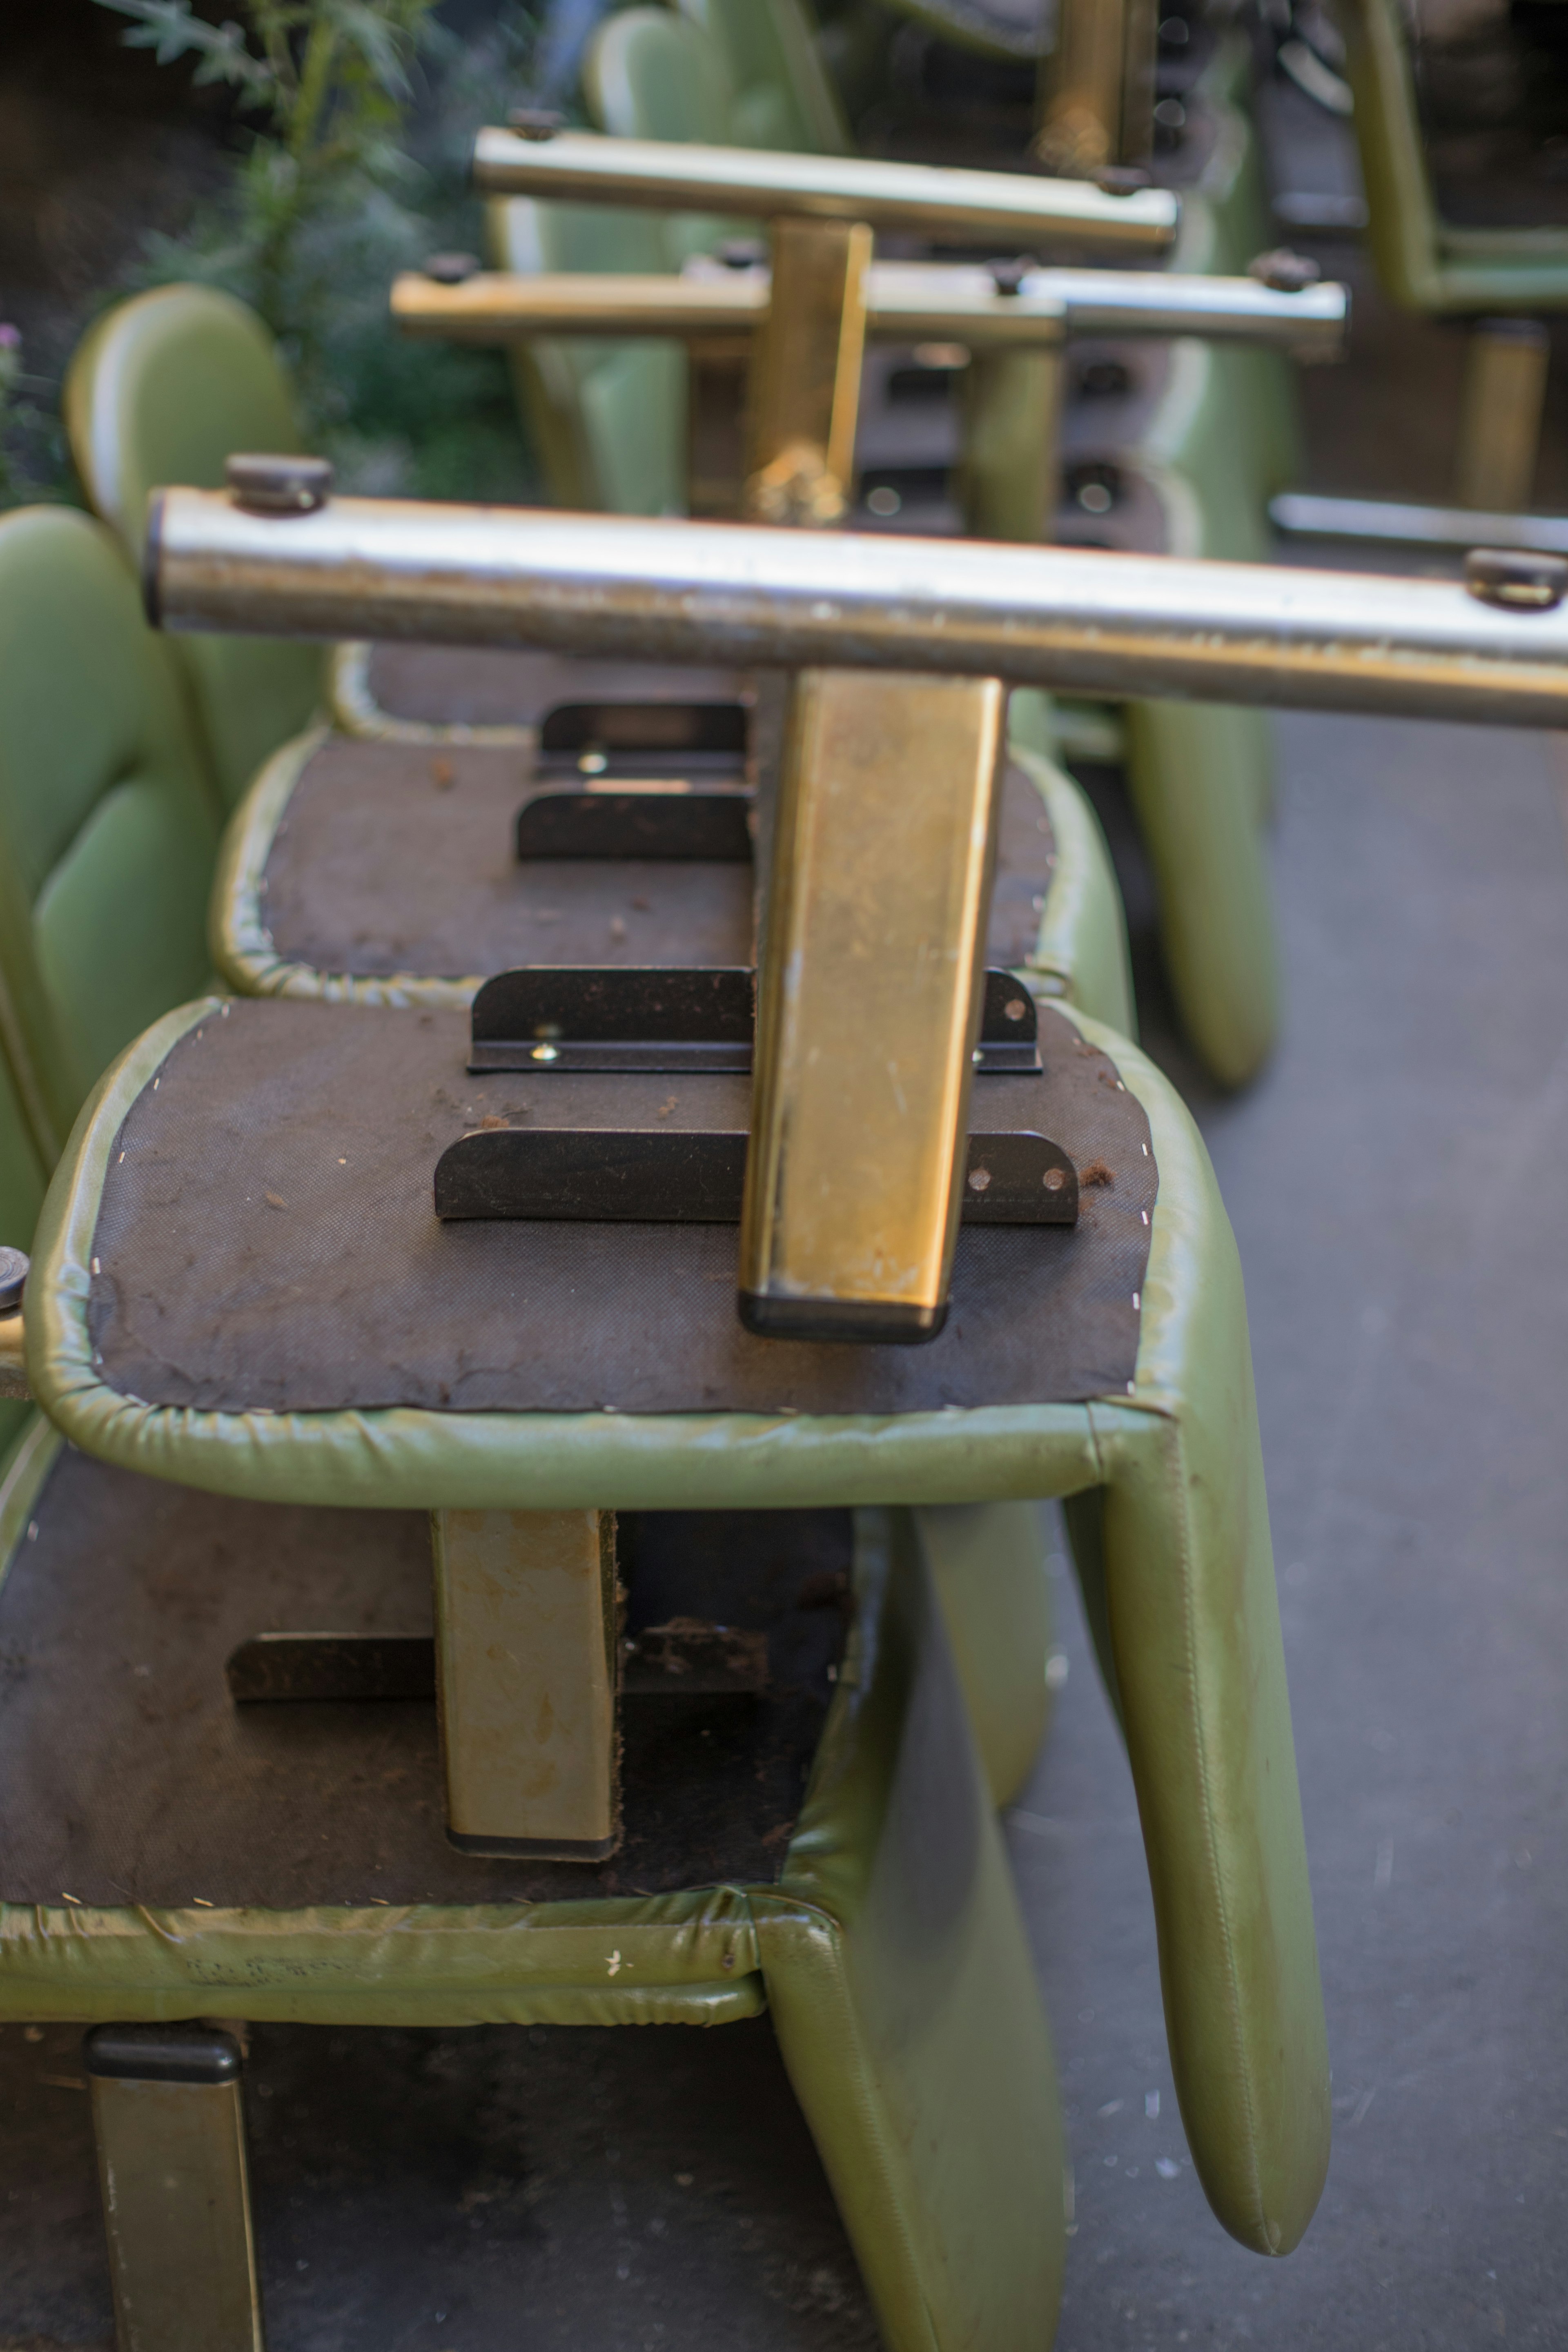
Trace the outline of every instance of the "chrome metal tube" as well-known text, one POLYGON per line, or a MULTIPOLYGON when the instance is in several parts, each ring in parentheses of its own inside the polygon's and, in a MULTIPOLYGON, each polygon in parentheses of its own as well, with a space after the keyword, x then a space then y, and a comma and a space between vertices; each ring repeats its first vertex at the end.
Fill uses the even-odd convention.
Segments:
MULTIPOLYGON (((1284 294, 1247 278, 1207 278, 1152 272, 1044 269, 1026 275, 1016 293, 1000 292, 989 270, 963 266, 883 263, 868 272, 867 334, 883 341, 958 340, 981 348, 1057 344, 1066 336, 1154 337, 1181 335, 1288 348, 1300 356, 1335 358, 1343 351, 1350 316, 1349 289, 1331 282, 1284 294)), ((482 344, 534 333, 620 336, 645 334, 692 339, 758 330, 769 313, 772 277, 764 268, 731 271, 715 264, 710 269, 662 276, 479 273, 454 286, 410 272, 394 281, 392 316, 404 331, 482 344)))
POLYGON ((1173 245, 1179 215, 1179 201, 1164 189, 1148 188, 1110 195, 1089 182, 943 168, 867 158, 799 154, 565 132, 541 140, 490 127, 479 132, 473 159, 473 184, 482 192, 767 217, 796 215, 969 238, 984 236, 1029 247, 1047 242, 1106 255, 1152 254, 1173 245))
POLYGON ((291 518, 247 512, 224 493, 176 488, 159 496, 148 539, 149 609, 175 629, 556 647, 577 655, 700 663, 884 668, 985 676, 1123 698, 1166 696, 1552 727, 1568 726, 1568 604, 1535 611, 1495 606, 1448 583, 897 535, 792 532, 723 524, 344 498, 291 518))

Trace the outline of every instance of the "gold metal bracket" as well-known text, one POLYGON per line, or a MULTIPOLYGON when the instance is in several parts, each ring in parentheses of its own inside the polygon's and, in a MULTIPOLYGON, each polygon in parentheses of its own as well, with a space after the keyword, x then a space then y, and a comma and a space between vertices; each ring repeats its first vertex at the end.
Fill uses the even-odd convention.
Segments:
POLYGON ((751 382, 745 509, 752 520, 795 526, 827 527, 842 520, 849 500, 866 328, 865 286, 874 237, 868 225, 784 217, 772 224, 773 295, 760 336, 751 382))
POLYGON ((1047 171, 1066 179, 1090 180, 1110 166, 1144 163, 1152 147, 1158 10, 1153 0, 1060 0, 1055 53, 1042 67, 1040 121, 1034 144, 1035 156, 1047 171))
POLYGON ((468 1853, 600 1861, 614 1852, 619 1837, 619 1756, 616 1720, 619 1602, 612 1512, 443 1509, 431 1515, 437 1686, 450 1841, 468 1853))
POLYGON ((120 2352, 166 2352, 174 2346, 201 2347, 201 2352, 263 2352, 261 2309, 249 2201, 238 2046, 226 2032, 196 2025, 172 2027, 101 2027, 89 2033, 85 2045, 120 2352))
POLYGON ((1524 318, 1479 320, 1468 337, 1459 430, 1457 496, 1459 506, 1484 511, 1518 512, 1529 506, 1536 468, 1542 416, 1550 357, 1550 341, 1544 326, 1524 318))
POLYGON ((1005 693, 998 681, 805 670, 795 680, 786 720, 760 999, 752 1132, 741 1242, 742 1319, 760 1336, 891 1342, 928 1339, 942 1328, 958 1215, 973 1056, 977 1034, 1005 693))

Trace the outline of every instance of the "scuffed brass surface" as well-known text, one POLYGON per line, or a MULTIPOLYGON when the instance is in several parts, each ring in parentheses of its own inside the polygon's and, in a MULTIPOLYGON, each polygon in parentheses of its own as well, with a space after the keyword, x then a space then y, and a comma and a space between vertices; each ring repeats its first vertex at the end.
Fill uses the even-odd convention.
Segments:
POLYGON ((934 677, 892 680, 813 669, 795 680, 786 723, 759 1009, 752 1124, 741 1240, 741 1287, 753 1328, 766 1328, 768 1306, 821 1308, 824 1337, 840 1309, 859 1319, 858 1336, 905 1337, 939 1328, 956 1227, 990 879, 991 830, 1005 697, 1000 682, 934 677))
POLYGON ((617 1615, 614 1514, 595 1511, 485 1511, 449 1509, 432 1514, 437 1685, 450 1838, 467 1852, 600 1860, 618 1841, 617 1615))
POLYGON ((773 224, 773 296, 756 346, 749 392, 747 512, 754 521, 819 529, 839 523, 847 509, 851 484, 865 334, 865 281, 873 236, 867 225, 780 220, 773 224))

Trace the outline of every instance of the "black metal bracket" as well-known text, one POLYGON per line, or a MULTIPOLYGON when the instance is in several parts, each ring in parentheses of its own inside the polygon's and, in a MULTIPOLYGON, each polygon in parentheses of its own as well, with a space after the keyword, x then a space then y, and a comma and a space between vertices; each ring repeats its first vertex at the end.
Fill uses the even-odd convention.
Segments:
MULTIPOLYGON (((471 1011, 470 1072, 631 1073, 751 1072, 754 1025, 754 973, 743 967, 616 968, 531 966, 495 975, 478 991, 471 1011)), ((986 972, 975 1068, 981 1076, 1039 1071, 1037 1009, 1027 990, 1004 970, 986 972)))
MULTIPOLYGON (((226 1677, 234 1704, 400 1700, 433 1702, 437 1694, 436 1648, 433 1635, 322 1633, 272 1633, 253 1636, 237 1648, 226 1663, 226 1677)), ((768 1657, 765 1633, 680 1618, 629 1634, 621 1644, 620 1691, 623 1697, 753 1696, 768 1687, 768 1657)))
POLYGON ((751 1069, 754 1024, 754 976, 748 967, 592 968, 532 966, 495 975, 478 990, 471 1011, 470 1071, 678 1073, 697 1070, 744 1073, 751 1069))
MULTIPOLYGON (((739 1223, 750 1135, 743 1127, 639 1129, 500 1127, 470 1133, 447 1148, 435 1174, 435 1213, 444 1222, 487 1220, 739 1223)), ((1079 1214, 1077 1170, 1061 1148, 1035 1131, 971 1133, 961 1214, 963 1223, 1009 1225, 1074 1224, 1079 1214)))

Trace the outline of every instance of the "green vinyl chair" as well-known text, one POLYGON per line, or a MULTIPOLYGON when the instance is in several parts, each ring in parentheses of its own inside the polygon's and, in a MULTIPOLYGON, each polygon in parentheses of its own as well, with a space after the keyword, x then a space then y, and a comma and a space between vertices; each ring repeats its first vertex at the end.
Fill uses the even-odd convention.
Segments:
MULTIPOLYGON (((99 2021, 87 2050, 121 2336, 143 2352, 258 2340, 237 2043, 203 2019, 420 2025, 516 2022, 721 2024, 770 2009, 889 2343, 1007 2346, 1054 2311, 1062 2253, 1059 2119, 1048 2040, 938 1600, 973 1583, 977 1560, 1008 1587, 1035 1515, 1024 1502, 931 1512, 795 1514, 784 1529, 706 1514, 699 1529, 641 1519, 638 1542, 674 1549, 674 1597, 706 1541, 731 1577, 771 1540, 782 1553, 781 1607, 743 1591, 710 1613, 784 1642, 778 1701, 628 1728, 627 1881, 558 1864, 510 1874, 443 1847, 434 1711, 370 1709, 331 1760, 289 1708, 277 1736, 237 1724, 224 1675, 237 1636, 327 1621, 417 1635, 430 1606, 426 1514, 357 1504, 349 1489, 303 1510, 105 1468, 64 1445, 58 1423, 0 1402, 0 1635, 29 1666, 0 1817, 0 2015, 99 2021), (718 1739, 738 1798, 716 1826, 709 1739, 718 1739)), ((57 509, 0 521, 0 874, 12 895, 0 932, 5 1056, 0 1063, 0 1220, 15 1245, 31 1237, 42 1174, 100 1066, 170 992, 202 974, 201 904, 215 825, 163 648, 145 630, 126 562, 100 525, 57 509)), ((1019 1656, 972 1631, 968 1670, 1017 1682, 1019 1656)), ((206 1001, 215 1021, 302 1009, 358 1025, 380 1015, 206 1001)), ((29 1318, 48 1292, 42 1241, 26 1293, 29 1318)), ((397 1059, 420 1026, 394 1015, 397 1059)))
MULTIPOLYGON (((0 1047, 0 1247, 29 1252, 47 1174, 39 1158, 30 1123, 24 1118, 20 1096, 4 1051, 0 1047)), ((25 1399, 0 1391, 0 1494, 14 1457, 37 1417, 25 1399)))
MULTIPOLYGON (((961 1246, 961 1272, 986 1283, 950 1352, 737 1349, 722 1228, 651 1229, 602 1250, 533 1273, 509 1262, 540 1228, 475 1226, 457 1323, 416 1291, 453 1295, 430 1240, 426 1153, 472 1122, 463 1011, 205 998, 156 1023, 98 1086, 56 1175, 38 1230, 26 1312, 32 1390, 75 1454, 35 1423, 4 1493, 5 1637, 37 1652, 36 1707, 7 1711, 0 2000, 9 2016, 100 2018, 121 2036, 89 2054, 97 2084, 170 2063, 126 2029, 216 2015, 338 2022, 724 2022, 767 2003, 890 2345, 1006 2347, 1048 2330, 1059 2265, 1060 2167, 1047 2044, 942 1622, 940 1580, 962 1581, 968 1613, 1036 1496, 1063 1495, 1104 1663, 1121 1711, 1148 1842, 1176 2078, 1199 2171, 1224 2225, 1260 2252, 1288 2252, 1310 2218, 1326 2156, 1327 2066, 1238 1265, 1203 1147, 1173 1092, 1124 1039, 1046 1006, 1051 1127, 1093 1179, 1080 1257, 1028 1266, 961 1246), (351 1738, 328 1784, 342 1834, 323 1840, 321 1759, 300 1780, 286 1739, 263 1777, 211 1762, 234 1739, 218 1679, 234 1636, 301 1619, 407 1630, 425 1511, 517 1535, 516 1514, 785 1511, 804 1560, 815 1515, 859 1514, 850 1553, 859 1643, 817 1677, 826 1717, 798 1765, 807 1790, 786 1843, 774 1793, 693 1876, 677 1854, 643 1895, 558 1864, 553 1877, 462 1879, 435 1834, 439 1771, 430 1716, 414 1748, 377 1751, 392 1786, 425 1793, 387 1824, 362 1793, 384 1785, 351 1738), (126 1608, 167 1680, 168 1738, 125 1702, 126 1608), (82 1786, 128 1792, 110 1811, 63 1790, 56 1766, 68 1749, 82 1786), (59 1706, 103 1745, 61 1742, 59 1706), (163 1608, 177 1558, 189 1606, 163 1608)), ((94 2091, 115 2184, 163 2177, 120 2125, 112 2088, 94 2091)), ((209 2048, 201 2089, 225 2098, 232 2188, 235 2060, 209 2048)))
MULTIPOLYGON (((64 413, 72 459, 89 504, 139 563, 149 489, 175 477, 198 486, 220 487, 228 454, 247 449, 292 453, 300 447, 291 394, 270 335, 247 306, 213 289, 172 284, 106 310, 74 352, 65 384, 64 413)), ((192 696, 211 769, 226 804, 233 805, 267 754, 306 724, 322 699, 321 649, 287 641, 195 635, 180 639, 174 651, 192 696)))
POLYGON ((0 516, 0 1034, 39 1165, 51 1169, 100 1070, 158 1013, 206 982, 205 910, 219 829, 177 677, 166 648, 144 625, 136 580, 109 530, 71 509, 38 507, 0 516))
POLYGON ((803 0, 679 0, 680 13, 705 31, 722 57, 732 93, 732 136, 738 144, 800 152, 849 153, 853 143, 839 96, 823 62, 815 25, 803 0))
MULTIPOLYGON (((204 998, 153 1026, 101 1085, 46 1202, 28 1294, 27 1360, 35 1394, 86 1460, 259 1506, 461 1515, 521 1542, 514 1514, 866 1510, 860 1543, 919 1560, 927 1509, 1061 1495, 1125 1733, 1149 1853, 1173 2066, 1196 2167, 1223 2225, 1259 2252, 1286 2252, 1306 2227, 1327 2161, 1326 2055, 1238 1262, 1201 1141, 1173 1091, 1125 1040, 1049 1009, 1041 1017, 1050 1129, 1085 1168, 1095 1147, 1110 1181, 1065 1253, 961 1242, 951 1348, 847 1351, 750 1341, 733 1318, 732 1241, 721 1227, 466 1227, 460 1283, 429 1217, 427 1160, 476 1119, 463 1013, 204 998)), ((732 1870, 722 1887, 599 1907, 586 1867, 561 1939, 542 1900, 484 1920, 269 1906, 242 1885, 198 1890, 214 1910, 48 1906, 34 1884, 1 1919, 16 2013, 82 2013, 98 1951, 116 1956, 104 2012, 402 2018, 554 2015, 616 2022, 639 1981, 649 2022, 767 1998, 890 2344, 998 2346, 1048 2336, 1059 2208, 1043 2040, 1005 1883, 995 1874, 978 1764, 903 1780, 914 1717, 965 1724, 956 1699, 916 1698, 927 1644, 947 1655, 922 1567, 909 1601, 922 1626, 865 1616, 867 1650, 845 1658, 808 1796, 774 1886, 732 1870), (888 1747, 841 1770, 832 1727, 896 1720, 888 1747), (862 1962, 853 1945, 867 1905, 889 1931, 862 1962), (532 2008, 535 1953, 556 2007, 532 2008), (964 1862, 945 1843, 955 1806, 964 1862), (880 1694, 897 1675, 910 1712, 880 1694)))

